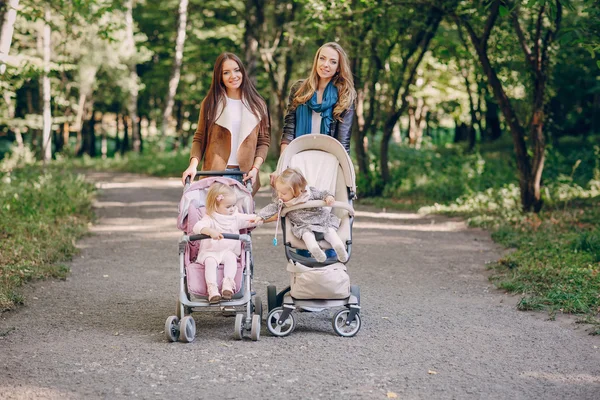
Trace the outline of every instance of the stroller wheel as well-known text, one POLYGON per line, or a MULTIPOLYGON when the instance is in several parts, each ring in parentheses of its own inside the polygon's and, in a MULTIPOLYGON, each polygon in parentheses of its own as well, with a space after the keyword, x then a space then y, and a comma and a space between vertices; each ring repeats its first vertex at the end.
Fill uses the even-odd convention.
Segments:
POLYGON ((176 316, 171 316, 166 319, 164 332, 167 340, 171 342, 175 342, 178 340, 180 332, 179 331, 179 318, 176 316))
POLYGON ((295 319, 293 314, 289 314, 286 320, 279 326, 278 321, 283 311, 283 307, 276 307, 268 314, 267 321, 267 327, 270 333, 275 336, 282 337, 289 335, 295 328, 295 319))
POLYGON ((274 285, 268 285, 267 287, 267 291, 268 311, 271 312, 274 308, 278 307, 277 300, 277 293, 276 286, 274 285))
POLYGON ((260 296, 255 296, 254 298, 253 309, 253 313, 260 316, 260 319, 262 319, 263 313, 263 309, 262 300, 260 296))
POLYGON ((261 321, 261 317, 259 314, 255 314, 252 316, 251 333, 251 339, 254 341, 258 341, 260 337, 261 321))
POLYGON ((348 318, 350 312, 348 309, 344 309, 337 312, 334 316, 332 320, 332 325, 335 332, 340 336, 347 337, 351 337, 355 335, 359 331, 361 326, 361 322, 360 315, 356 314, 353 321, 348 325, 346 322, 348 318))
POLYGON ((244 325, 245 315, 241 313, 237 313, 235 318, 234 333, 234 339, 238 340, 242 340, 243 338, 244 325))
POLYGON ((196 327, 195 322, 192 316, 189 315, 182 318, 180 324, 180 340, 186 343, 190 343, 194 341, 196 332, 196 327))

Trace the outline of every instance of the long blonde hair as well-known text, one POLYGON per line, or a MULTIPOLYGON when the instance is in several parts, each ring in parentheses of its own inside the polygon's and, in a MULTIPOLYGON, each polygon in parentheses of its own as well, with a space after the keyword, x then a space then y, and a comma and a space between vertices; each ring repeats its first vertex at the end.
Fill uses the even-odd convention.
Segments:
POLYGON ((227 185, 218 182, 214 182, 210 187, 206 197, 206 213, 212 216, 216 211, 218 205, 222 199, 226 196, 234 195, 235 197, 235 192, 233 188, 227 185), (222 195, 224 197, 218 197, 222 195))
POLYGON ((294 168, 287 168, 277 177, 275 183, 277 183, 288 186, 292 190, 294 198, 298 197, 307 186, 307 182, 305 178, 302 173, 298 169, 294 168))
POLYGON ((338 53, 339 57, 339 70, 332 79, 333 84, 338 88, 338 100, 333 110, 333 115, 335 119, 342 121, 342 113, 350 108, 355 101, 357 95, 354 86, 353 78, 347 54, 339 44, 335 42, 328 42, 319 48, 314 58, 312 69, 308 79, 304 81, 296 92, 295 96, 292 103, 292 108, 296 109, 298 105, 306 103, 311 98, 318 87, 319 77, 317 71, 317 65, 320 54, 323 48, 330 47, 338 53))

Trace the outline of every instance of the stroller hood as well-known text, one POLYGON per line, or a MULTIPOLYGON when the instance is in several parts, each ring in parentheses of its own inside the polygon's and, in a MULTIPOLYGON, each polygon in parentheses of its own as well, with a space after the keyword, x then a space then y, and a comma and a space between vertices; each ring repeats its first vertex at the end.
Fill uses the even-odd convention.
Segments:
POLYGON ((237 180, 218 176, 219 177, 207 177, 194 182, 188 187, 184 191, 179 204, 177 224, 178 229, 187 232, 189 231, 187 218, 189 213, 190 205, 197 208, 205 205, 206 195, 210 186, 215 182, 219 182, 233 187, 238 198, 237 205, 240 211, 246 213, 254 213, 254 204, 251 192, 237 180))
MULTIPOLYGON (((281 155, 277 167, 278 175, 292 164, 292 158, 298 153, 309 150, 320 150, 329 153, 336 157, 342 170, 345 185, 353 192, 356 193, 355 174, 354 167, 348 154, 341 143, 333 137, 322 134, 307 134, 299 137, 290 142, 281 155)), ((314 165, 314 168, 319 168, 319 165, 314 165)))

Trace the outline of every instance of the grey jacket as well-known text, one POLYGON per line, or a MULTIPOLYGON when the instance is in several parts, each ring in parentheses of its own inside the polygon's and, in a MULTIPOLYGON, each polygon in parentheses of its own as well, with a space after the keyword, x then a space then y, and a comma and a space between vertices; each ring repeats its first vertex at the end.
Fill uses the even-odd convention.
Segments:
MULTIPOLYGON (((338 140, 344 147, 349 154, 350 152, 351 129, 354 113, 354 104, 350 108, 342 113, 342 122, 334 118, 328 134, 338 140)), ((282 135, 281 144, 288 144, 295 138, 296 118, 295 109, 291 109, 293 99, 297 90, 298 90, 303 81, 301 80, 294 84, 290 90, 288 101, 287 111, 284 120, 283 134, 282 135)))
MULTIPOLYGON (((292 234, 302 240, 302 235, 307 232, 319 232, 324 233, 328 232, 329 228, 338 229, 340 224, 340 220, 329 208, 321 207, 307 208, 290 211, 285 217, 290 221, 292 234)), ((276 201, 261 209, 257 215, 266 220, 278 213, 279 205, 276 201)), ((322 191, 312 187, 308 187, 309 197, 307 201, 314 200, 323 200, 328 196, 333 194, 326 190, 322 191)))

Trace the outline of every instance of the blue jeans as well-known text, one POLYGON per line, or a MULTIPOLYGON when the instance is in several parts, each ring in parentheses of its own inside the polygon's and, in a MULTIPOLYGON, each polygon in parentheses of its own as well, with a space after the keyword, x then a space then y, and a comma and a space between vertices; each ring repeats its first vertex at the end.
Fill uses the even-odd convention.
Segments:
MULTIPOLYGON (((244 177, 241 175, 223 175, 223 177, 233 179, 238 181, 243 184, 244 184, 242 178, 244 177)), ((239 172, 240 170, 238 166, 237 168, 224 169, 226 170, 224 171, 234 171, 239 172)))

